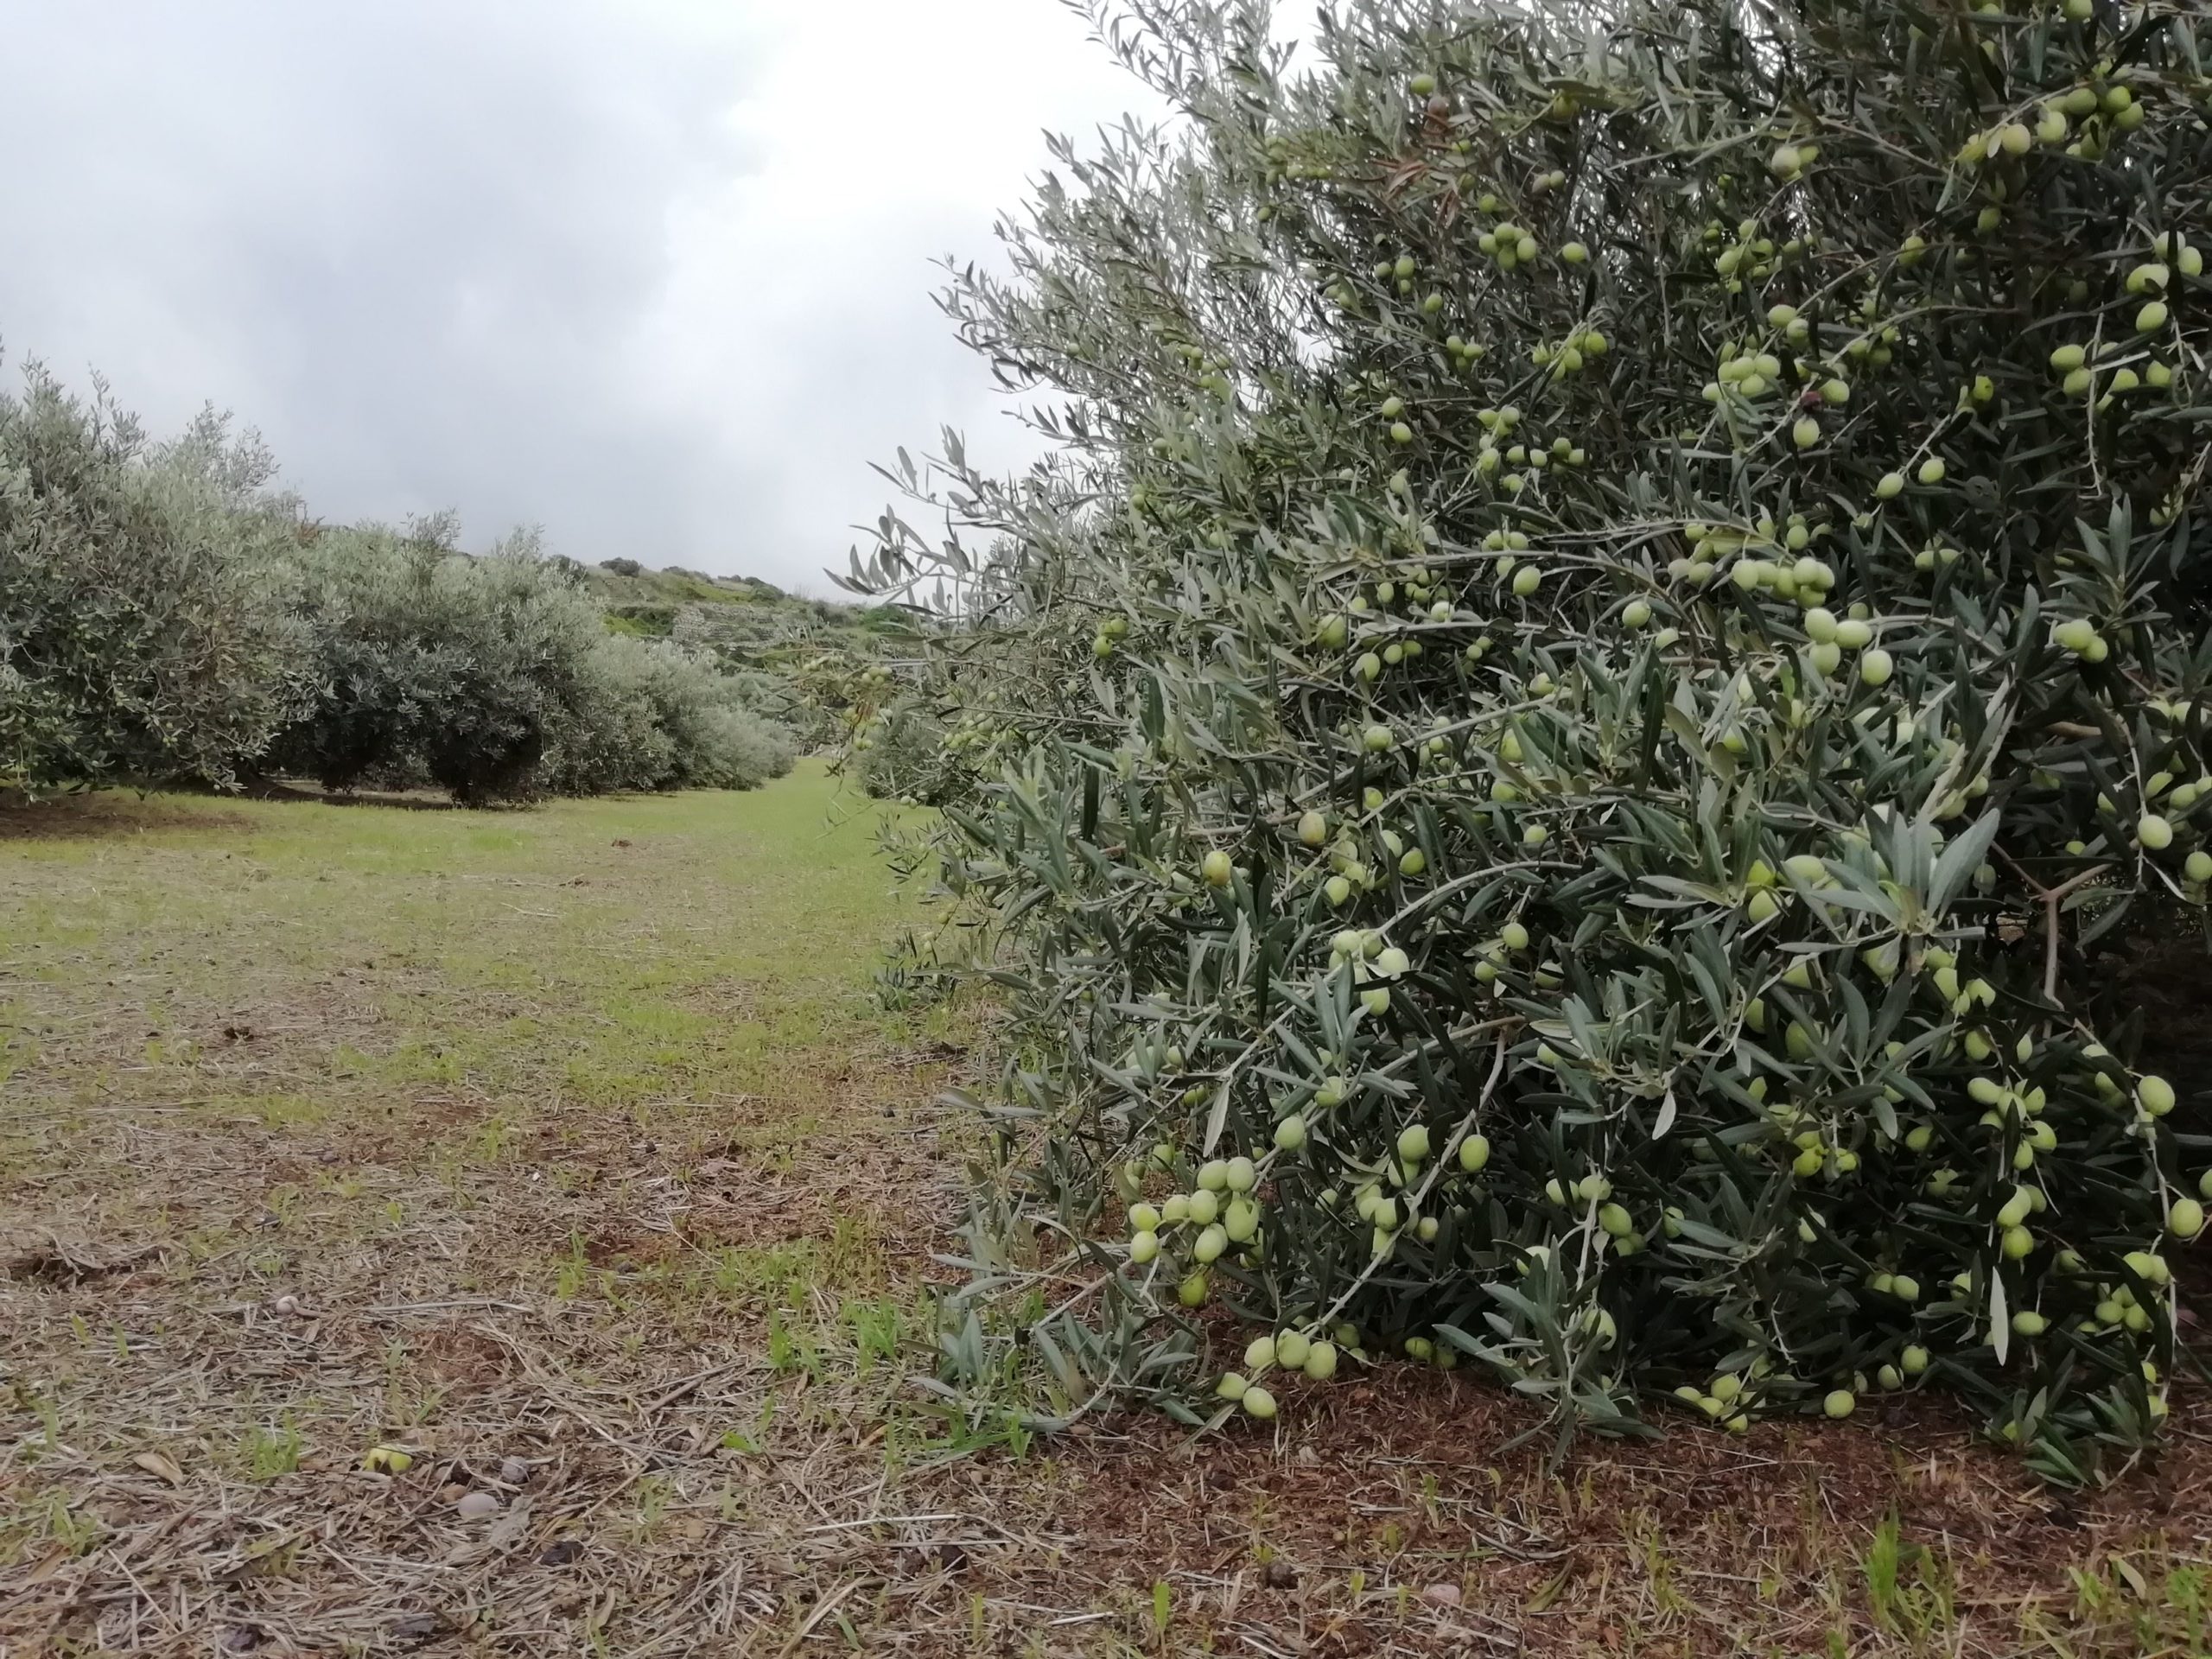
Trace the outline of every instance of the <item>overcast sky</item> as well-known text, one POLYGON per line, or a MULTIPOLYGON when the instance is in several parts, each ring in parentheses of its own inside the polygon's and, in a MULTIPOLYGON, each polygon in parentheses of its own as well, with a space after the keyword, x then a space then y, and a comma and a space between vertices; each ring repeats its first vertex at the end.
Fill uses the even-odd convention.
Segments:
POLYGON ((332 521, 457 507, 473 546, 522 521, 542 524, 554 551, 759 575, 829 595, 823 576, 887 499, 869 464, 960 426, 978 457, 1017 465, 1032 451, 933 304, 940 256, 991 257, 990 225, 1047 166, 1044 129, 1086 137, 1127 109, 1157 110, 1057 0, 389 0, 348 8, 277 0, 0 0, 10 73, 0 102, 0 334, 11 367, 33 356, 80 385, 95 368, 160 431, 211 400, 261 429, 314 512, 332 521))

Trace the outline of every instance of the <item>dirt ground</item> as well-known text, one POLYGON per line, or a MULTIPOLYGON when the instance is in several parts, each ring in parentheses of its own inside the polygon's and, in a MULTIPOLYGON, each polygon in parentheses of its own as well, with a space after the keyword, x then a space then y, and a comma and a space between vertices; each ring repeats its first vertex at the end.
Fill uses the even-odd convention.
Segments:
POLYGON ((1942 1401, 1893 1399, 1841 1426, 1764 1425, 1741 1439, 1675 1424, 1657 1441, 1586 1442, 1556 1475, 1521 1437, 1534 1415, 1480 1379, 1398 1365, 1287 1393, 1281 1418, 1203 1440, 1147 1414, 1063 1437, 974 1449, 912 1382, 929 1365, 928 1297, 962 1214, 969 1126, 935 1097, 973 1065, 969 1013, 884 1014, 868 985, 882 945, 914 916, 872 854, 873 813, 814 769, 760 794, 586 803, 498 816, 112 795, 0 816, 0 1653, 791 1655, 2193 1654, 2205 1651, 2212 1424, 2199 1389, 2179 1403, 2170 1453, 2101 1493, 2053 1492, 1984 1449, 1942 1401))

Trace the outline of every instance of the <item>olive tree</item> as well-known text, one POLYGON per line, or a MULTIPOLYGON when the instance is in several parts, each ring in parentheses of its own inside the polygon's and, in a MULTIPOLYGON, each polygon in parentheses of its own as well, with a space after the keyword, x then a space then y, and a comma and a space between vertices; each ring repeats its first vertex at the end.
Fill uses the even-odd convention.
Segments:
POLYGON ((299 639, 276 598, 274 574, 291 540, 296 512, 270 490, 276 467, 255 437, 233 435, 223 416, 206 412, 176 439, 158 444, 99 387, 89 400, 74 396, 34 363, 19 395, 0 397, 0 786, 35 790, 112 780, 229 782, 289 711, 296 690, 299 639))
POLYGON ((272 760, 278 767, 311 773, 328 788, 347 789, 371 779, 430 781, 470 804, 540 792, 539 771, 567 711, 580 700, 579 666, 601 632, 596 612, 524 538, 474 560, 455 548, 456 524, 442 515, 396 532, 373 524, 318 534, 299 554, 294 603, 310 631, 315 699, 278 739, 272 760))
MULTIPOLYGON (((947 308, 1054 443, 1049 461, 1013 481, 982 476, 959 451, 893 474, 955 528, 949 541, 889 518, 852 585, 931 604, 965 625, 921 687, 949 727, 937 854, 1015 1014, 998 1122, 1008 1158, 970 1230, 980 1287, 1036 1283, 1053 1310, 1024 1332, 1065 1413, 1134 1395, 1267 1418, 1357 1357, 1478 1364, 1552 1406, 1558 1426, 1637 1430, 1666 1402, 1734 1429, 1777 1411, 1847 1415, 1870 1390, 1947 1384, 2060 1480, 2156 1439, 2177 1317, 2169 1246, 2198 1232, 2206 1145, 2107 996, 2098 955, 2205 899, 2207 850, 2204 254, 2212 152, 2194 5, 2100 0, 1350 0, 1294 55, 1271 42, 1265 5, 1139 0, 1095 21, 1179 118, 1075 150, 1005 237, 1013 275, 959 274, 947 308)), ((953 1376, 977 1385, 1000 1364, 980 1317, 947 1339, 953 1376)))
POLYGON ((749 789, 787 772, 796 760, 796 746, 785 728, 751 705, 740 682, 708 660, 671 643, 609 633, 596 643, 583 664, 582 694, 573 717, 562 727, 545 769, 546 785, 556 792, 582 795, 612 791, 682 788, 749 789))
POLYGON ((435 784, 469 805, 541 796, 688 786, 749 788, 789 770, 794 748, 781 728, 747 704, 739 683, 702 658, 672 645, 613 634, 573 567, 543 556, 534 532, 516 532, 481 558, 460 552, 453 518, 442 514, 398 531, 366 525, 320 533, 296 556, 291 600, 310 637, 312 699, 274 743, 272 765, 311 774, 329 788, 350 789, 368 782, 435 784))

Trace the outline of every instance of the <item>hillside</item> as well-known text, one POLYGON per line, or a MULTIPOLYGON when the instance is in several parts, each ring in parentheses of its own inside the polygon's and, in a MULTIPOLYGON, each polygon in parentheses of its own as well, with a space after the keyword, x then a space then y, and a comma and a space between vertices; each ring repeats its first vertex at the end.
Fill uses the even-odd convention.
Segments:
POLYGON ((807 747, 827 741, 837 728, 832 711, 842 702, 835 678, 817 672, 825 656, 849 660, 875 658, 893 642, 912 638, 911 624, 895 607, 825 601, 793 594, 757 577, 711 575, 677 567, 652 570, 628 558, 573 568, 601 607, 610 631, 644 639, 665 639, 709 654, 741 683, 749 705, 785 724, 807 747))
POLYGON ((642 637, 665 638, 715 649, 734 666, 767 666, 782 657, 780 649, 798 643, 866 645, 871 639, 907 632, 906 623, 890 607, 855 607, 792 594, 760 578, 712 575, 677 567, 652 570, 625 558, 580 568, 587 588, 598 599, 613 631, 642 637))

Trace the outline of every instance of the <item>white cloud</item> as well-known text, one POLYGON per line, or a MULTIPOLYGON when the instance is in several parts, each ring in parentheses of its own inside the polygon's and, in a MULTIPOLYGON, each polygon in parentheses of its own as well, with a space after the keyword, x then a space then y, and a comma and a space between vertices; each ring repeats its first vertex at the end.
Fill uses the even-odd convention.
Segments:
POLYGON ((27 67, 0 105, 0 215, 11 250, 0 266, 0 340, 75 378, 96 366, 159 428, 211 398, 263 428, 313 506, 335 518, 460 507, 477 541, 534 518, 560 550, 749 572, 814 588, 887 495, 868 463, 962 425, 982 455, 1016 464, 1030 449, 933 303, 938 256, 989 258, 995 213, 1015 207, 1047 161, 1041 129, 1084 135, 1150 96, 1085 38, 1082 21, 1051 0, 860 0, 803 4, 676 0, 388 0, 373 9, 303 8, 275 0, 111 0, 104 5, 21 9, 10 21, 10 61, 27 67))
MULTIPOLYGON (((978 457, 1014 465, 1032 450, 1005 416, 981 364, 956 341, 936 303, 943 257, 995 263, 994 219, 1018 204, 1047 162, 1044 130, 1088 134, 1151 96, 1085 38, 1080 20, 1047 0, 944 0, 932 4, 868 3, 792 10, 777 31, 761 86, 731 112, 731 124, 758 165, 683 207, 676 224, 672 277, 655 320, 654 380, 683 388, 721 452, 772 504, 761 527, 805 526, 808 565, 840 562, 849 524, 872 521, 887 493, 866 462, 888 460, 898 444, 932 449, 942 423, 969 429, 978 457)), ((766 563, 785 550, 756 541, 750 556, 766 563)))

